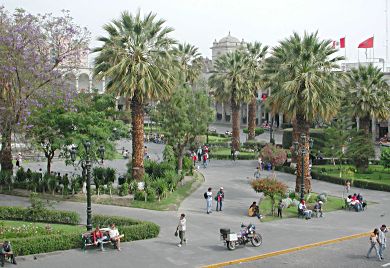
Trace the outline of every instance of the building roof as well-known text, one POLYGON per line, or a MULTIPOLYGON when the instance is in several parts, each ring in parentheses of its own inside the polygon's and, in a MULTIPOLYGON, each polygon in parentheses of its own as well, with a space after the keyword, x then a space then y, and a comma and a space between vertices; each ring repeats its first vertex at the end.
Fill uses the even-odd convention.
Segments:
POLYGON ((237 38, 230 35, 230 30, 228 36, 224 37, 221 39, 219 41, 220 45, 222 43, 240 43, 240 40, 237 38))

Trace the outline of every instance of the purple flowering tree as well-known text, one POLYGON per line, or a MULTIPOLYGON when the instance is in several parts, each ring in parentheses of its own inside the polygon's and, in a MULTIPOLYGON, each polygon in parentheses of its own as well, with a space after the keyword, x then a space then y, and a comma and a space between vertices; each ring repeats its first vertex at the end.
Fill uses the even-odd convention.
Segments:
POLYGON ((87 50, 90 35, 87 30, 76 25, 70 16, 68 11, 63 11, 62 16, 56 17, 49 14, 41 15, 32 15, 19 8, 12 14, 8 13, 4 8, 0 6, 0 126, 1 142, 0 161, 2 170, 12 170, 11 133, 22 133, 24 127, 33 127, 26 124, 29 113, 32 109, 42 107, 42 100, 48 101, 62 98, 66 104, 75 94, 74 90, 63 79, 64 74, 78 67, 87 50))

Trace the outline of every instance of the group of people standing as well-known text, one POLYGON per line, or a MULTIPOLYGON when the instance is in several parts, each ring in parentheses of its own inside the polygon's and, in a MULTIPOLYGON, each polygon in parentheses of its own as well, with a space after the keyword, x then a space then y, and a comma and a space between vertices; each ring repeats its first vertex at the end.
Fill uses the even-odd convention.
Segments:
POLYGON ((197 150, 192 152, 192 158, 194 166, 194 167, 196 166, 196 162, 202 162, 204 168, 207 168, 209 161, 209 147, 206 145, 202 146, 199 146, 197 150))
MULTIPOLYGON (((204 193, 204 197, 206 200, 206 210, 207 214, 213 213, 212 212, 212 204, 213 196, 212 189, 210 186, 207 191, 207 192, 204 193)), ((222 187, 221 186, 215 197, 214 198, 217 204, 216 207, 216 211, 222 211, 223 201, 225 196, 224 195, 224 188, 222 187)))

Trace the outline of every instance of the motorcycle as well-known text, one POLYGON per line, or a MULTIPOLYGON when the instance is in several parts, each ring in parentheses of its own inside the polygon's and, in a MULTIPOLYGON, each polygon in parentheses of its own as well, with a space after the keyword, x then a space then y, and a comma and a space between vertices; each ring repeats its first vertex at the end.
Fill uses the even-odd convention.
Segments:
POLYGON ((251 224, 247 225, 241 224, 241 229, 239 233, 234 233, 230 232, 230 229, 224 228, 220 229, 220 235, 221 241, 224 241, 224 245, 226 245, 229 250, 233 250, 239 245, 243 245, 245 246, 249 241, 255 247, 259 247, 262 243, 262 236, 258 233, 257 233, 255 229, 255 225, 251 224))

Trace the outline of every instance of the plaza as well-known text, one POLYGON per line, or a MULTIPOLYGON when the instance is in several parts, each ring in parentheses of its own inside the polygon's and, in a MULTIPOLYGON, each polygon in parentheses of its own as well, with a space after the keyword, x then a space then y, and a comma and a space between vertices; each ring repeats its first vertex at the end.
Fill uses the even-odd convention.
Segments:
POLYGON ((62 3, 44 1, 2 0, 0 4, 0 266, 16 264, 20 267, 197 267, 388 267, 390 262, 386 239, 390 217, 390 70, 388 0, 373 3, 362 0, 331 1, 314 3, 308 0, 286 2, 281 0, 261 2, 253 0, 213 2, 169 0, 163 3, 147 0, 108 3, 70 0, 62 3))

